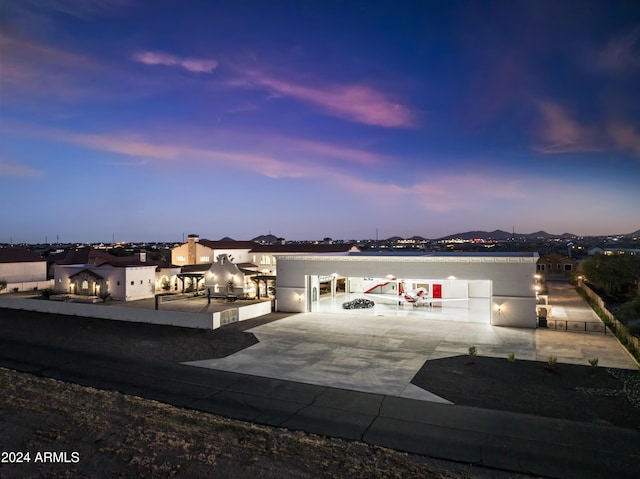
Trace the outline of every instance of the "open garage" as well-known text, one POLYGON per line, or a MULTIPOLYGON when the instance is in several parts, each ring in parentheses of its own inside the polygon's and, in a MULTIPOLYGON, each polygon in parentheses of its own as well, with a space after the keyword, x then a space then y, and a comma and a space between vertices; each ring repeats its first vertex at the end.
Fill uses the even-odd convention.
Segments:
POLYGON ((352 253, 341 256, 284 256, 279 259, 277 280, 278 310, 293 312, 313 312, 360 315, 415 317, 531 328, 535 328, 536 281, 535 276, 537 253, 464 254, 427 253, 418 255, 352 253))

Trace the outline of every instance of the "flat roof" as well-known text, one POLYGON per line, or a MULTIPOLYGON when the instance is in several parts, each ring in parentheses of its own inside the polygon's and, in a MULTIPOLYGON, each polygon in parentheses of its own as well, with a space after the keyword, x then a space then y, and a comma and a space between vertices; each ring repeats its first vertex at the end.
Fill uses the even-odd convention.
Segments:
POLYGON ((538 252, 498 252, 494 253, 474 252, 414 252, 388 251, 378 252, 366 251, 364 252, 354 252, 349 254, 349 256, 383 256, 387 257, 390 256, 429 257, 508 257, 516 257, 520 258, 524 257, 528 258, 539 257, 538 252))

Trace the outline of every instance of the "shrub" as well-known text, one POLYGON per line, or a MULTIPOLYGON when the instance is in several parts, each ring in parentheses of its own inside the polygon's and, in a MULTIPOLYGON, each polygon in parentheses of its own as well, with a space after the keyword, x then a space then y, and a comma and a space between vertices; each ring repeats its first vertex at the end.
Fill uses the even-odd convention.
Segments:
POLYGON ((49 299, 55 292, 52 288, 47 288, 42 290, 41 289, 41 294, 45 299, 49 299))
POLYGON ((466 364, 473 364, 475 363, 475 359, 477 355, 477 350, 475 346, 471 346, 468 350, 468 356, 469 356, 466 361, 466 364))
POLYGON ((19 287, 14 287, 13 290, 14 293, 18 293, 19 291, 19 287))
POLYGON ((509 353, 508 357, 507 358, 510 363, 514 363, 516 360, 515 353, 509 353))
POLYGON ((106 291, 104 292, 100 292, 99 294, 99 298, 102 299, 103 302, 106 302, 111 296, 110 292, 106 291))
POLYGON ((3 279, 1 280, 0 281, 0 293, 3 290, 7 288, 7 281, 3 279))
POLYGON ((548 370, 548 371, 555 372, 557 369, 557 357, 556 357, 552 355, 548 357, 547 363, 544 368, 548 370))
POLYGON ((598 366, 598 362, 599 362, 598 358, 588 359, 589 364, 594 368, 597 368, 598 366))

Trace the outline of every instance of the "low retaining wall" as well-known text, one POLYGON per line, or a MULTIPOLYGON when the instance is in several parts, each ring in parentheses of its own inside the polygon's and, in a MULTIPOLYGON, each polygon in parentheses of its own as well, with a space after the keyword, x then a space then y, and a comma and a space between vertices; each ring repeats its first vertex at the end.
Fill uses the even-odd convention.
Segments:
POLYGON ((236 308, 229 308, 228 310, 213 313, 213 329, 216 329, 221 326, 228 323, 242 321, 265 315, 271 313, 271 300, 236 308), (226 322, 222 320, 226 318, 226 322))
POLYGON ((16 282, 8 283, 6 289, 0 291, 0 295, 2 293, 23 292, 52 288, 54 284, 53 280, 44 280, 42 281, 16 282))
MULTIPOLYGON (((204 314, 172 311, 152 310, 124 307, 77 303, 71 303, 33 299, 2 297, 0 301, 0 308, 15 309, 48 313, 124 321, 204 329, 215 329, 221 326, 220 313, 204 314)), ((271 313, 271 301, 262 302, 237 308, 236 321, 242 321, 271 313)))

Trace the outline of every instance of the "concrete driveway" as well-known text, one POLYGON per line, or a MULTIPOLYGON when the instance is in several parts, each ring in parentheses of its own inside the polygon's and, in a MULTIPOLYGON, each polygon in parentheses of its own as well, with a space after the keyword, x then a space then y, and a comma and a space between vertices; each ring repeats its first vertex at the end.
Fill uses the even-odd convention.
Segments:
POLYGON ((448 401, 409 383, 425 361, 467 354, 470 346, 476 346, 478 355, 506 358, 509 353, 514 353, 517 359, 545 361, 553 354, 559 362, 588 365, 588 359, 598 357, 600 366, 634 369, 637 365, 612 335, 496 327, 482 323, 381 316, 361 314, 356 316, 348 314, 305 313, 295 315, 248 330, 261 342, 226 358, 188 362, 189 365, 299 382, 422 400, 441 402, 448 401))
POLYGON ((375 316, 359 316, 313 313, 304 313, 266 324, 250 330, 261 342, 226 358, 191 362, 186 364, 196 366, 347 389, 430 401, 449 402, 411 384, 411 380, 426 360, 466 354, 470 345, 476 345, 479 354, 507 356, 507 352, 514 352, 520 359, 535 359, 535 332, 530 330, 497 328, 485 324, 435 320, 421 320, 410 318, 383 318, 375 316))

